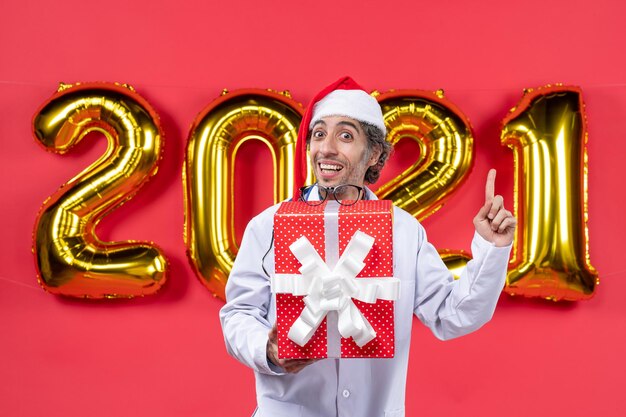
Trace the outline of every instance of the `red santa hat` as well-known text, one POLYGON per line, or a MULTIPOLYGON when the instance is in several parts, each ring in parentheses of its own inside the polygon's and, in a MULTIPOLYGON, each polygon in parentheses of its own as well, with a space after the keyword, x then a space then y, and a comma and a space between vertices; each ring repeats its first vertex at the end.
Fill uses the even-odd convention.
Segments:
POLYGON ((307 175, 306 144, 309 131, 316 122, 327 116, 343 116, 374 125, 386 134, 386 129, 381 108, 375 98, 370 95, 358 84, 352 78, 345 76, 325 88, 314 97, 307 107, 299 128, 296 150, 294 176, 294 200, 299 199, 300 189, 304 184, 307 175))

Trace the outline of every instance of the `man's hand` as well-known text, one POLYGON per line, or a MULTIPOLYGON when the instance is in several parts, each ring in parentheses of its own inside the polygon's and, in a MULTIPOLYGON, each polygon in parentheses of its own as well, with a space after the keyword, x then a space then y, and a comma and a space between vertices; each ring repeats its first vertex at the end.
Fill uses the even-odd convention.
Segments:
POLYGON ((496 169, 491 169, 488 174, 485 191, 485 204, 479 211, 473 221, 477 232, 486 240, 495 244, 495 246, 506 246, 512 243, 517 222, 511 213, 504 208, 502 195, 494 195, 495 187, 496 169))
POLYGON ((268 335, 267 350, 267 357, 272 363, 282 368, 289 373, 296 373, 298 372, 307 366, 317 361, 319 359, 278 359, 277 327, 275 323, 268 335))

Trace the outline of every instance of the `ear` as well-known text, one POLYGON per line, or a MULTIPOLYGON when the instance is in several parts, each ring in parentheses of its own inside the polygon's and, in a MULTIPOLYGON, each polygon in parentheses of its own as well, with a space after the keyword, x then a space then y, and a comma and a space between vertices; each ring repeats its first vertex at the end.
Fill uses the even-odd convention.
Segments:
POLYGON ((382 150, 378 145, 372 152, 369 159, 368 160, 368 167, 374 166, 378 163, 382 150))

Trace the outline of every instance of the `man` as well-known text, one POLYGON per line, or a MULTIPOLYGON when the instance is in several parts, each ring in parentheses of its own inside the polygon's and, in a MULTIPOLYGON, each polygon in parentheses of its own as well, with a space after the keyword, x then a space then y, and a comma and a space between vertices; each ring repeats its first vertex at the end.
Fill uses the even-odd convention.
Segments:
MULTIPOLYGON (((504 207, 502 197, 494 195, 495 170, 491 170, 487 179, 485 203, 474 219, 476 231, 472 244, 473 257, 459 280, 454 280, 432 245, 427 241, 425 231, 415 218, 394 206, 393 218, 394 276, 400 279, 400 298, 395 301, 395 356, 391 359, 329 359, 315 360, 277 359, 275 298, 270 289, 270 277, 274 271, 272 248, 273 217, 278 205, 264 211, 249 223, 226 288, 227 302, 220 313, 227 349, 230 354, 255 371, 257 396, 257 416, 355 416, 404 416, 405 388, 412 317, 414 313, 440 339, 454 338, 478 329, 491 318, 504 282, 516 220, 504 207)), ((340 187, 348 184, 360 187, 376 181, 390 151, 390 146, 385 140, 385 127, 381 109, 377 102, 350 78, 345 77, 320 92, 308 107, 299 131, 296 183, 304 179, 304 152, 308 144, 317 184, 306 189, 299 198, 303 200, 377 198, 369 189, 364 188, 364 194, 356 187, 340 187), (353 189, 348 194, 335 190, 353 189)))

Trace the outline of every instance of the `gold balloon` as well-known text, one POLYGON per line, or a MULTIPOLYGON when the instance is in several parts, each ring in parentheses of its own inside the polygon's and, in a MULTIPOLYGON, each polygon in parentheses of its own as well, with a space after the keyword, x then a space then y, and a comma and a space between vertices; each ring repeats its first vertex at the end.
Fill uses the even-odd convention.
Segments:
POLYGON ((513 149, 515 169, 515 215, 518 221, 512 259, 508 274, 505 290, 509 294, 560 300, 578 300, 591 298, 598 283, 598 274, 590 262, 588 249, 587 206, 587 157, 586 148, 587 136, 585 112, 581 89, 576 87, 549 86, 533 91, 527 91, 521 101, 504 120, 500 141, 513 149))
POLYGON ((232 174, 237 151, 242 143, 249 140, 260 140, 269 147, 274 163, 274 202, 290 197, 293 186, 293 168, 298 128, 303 112, 300 105, 290 98, 288 92, 278 93, 270 90, 246 89, 224 94, 212 103, 197 116, 190 130, 183 175, 185 194, 185 243, 192 266, 203 284, 219 298, 225 299, 225 286, 238 249, 234 233, 234 209, 233 205, 234 183, 232 174))
MULTIPOLYGON (((401 174, 378 189, 376 194, 382 199, 391 199, 395 205, 407 211, 419 220, 423 220, 441 208, 451 193, 461 185, 469 173, 473 162, 473 137, 470 123, 466 116, 453 104, 444 98, 443 91, 431 92, 415 90, 398 90, 382 94, 377 98, 381 106, 388 131, 388 140, 394 145, 404 138, 412 139, 419 145, 420 151, 416 161, 401 174)), ((456 278, 471 258, 466 252, 443 249, 438 250, 447 266, 456 278)))
POLYGON ((416 90, 398 90, 382 94, 377 98, 381 106, 388 131, 388 140, 394 145, 404 137, 416 141, 421 149, 416 161, 397 177, 380 187, 376 193, 380 199, 391 199, 395 205, 407 211, 421 221, 441 208, 451 193, 459 187, 469 174, 473 161, 473 136, 469 120, 450 102, 444 98, 441 90, 435 93, 416 90))
POLYGON ((459 279, 463 270, 466 266, 468 262, 472 259, 471 255, 467 252, 463 250, 440 249, 438 251, 443 261, 452 274, 455 279, 459 279))
POLYGON ((46 150, 62 154, 68 151, 89 133, 95 131, 102 133, 108 141, 107 151, 89 167, 65 184, 43 203, 35 225, 33 250, 40 284, 50 293, 87 298, 127 298, 154 293, 164 284, 167 274, 167 262, 161 251, 152 244, 137 242, 102 242, 95 234, 96 226, 101 219, 133 196, 146 181, 156 173, 162 147, 162 133, 158 116, 151 106, 129 86, 104 83, 87 83, 72 85, 61 85, 57 93, 48 100, 35 115, 33 121, 34 135, 46 150))

